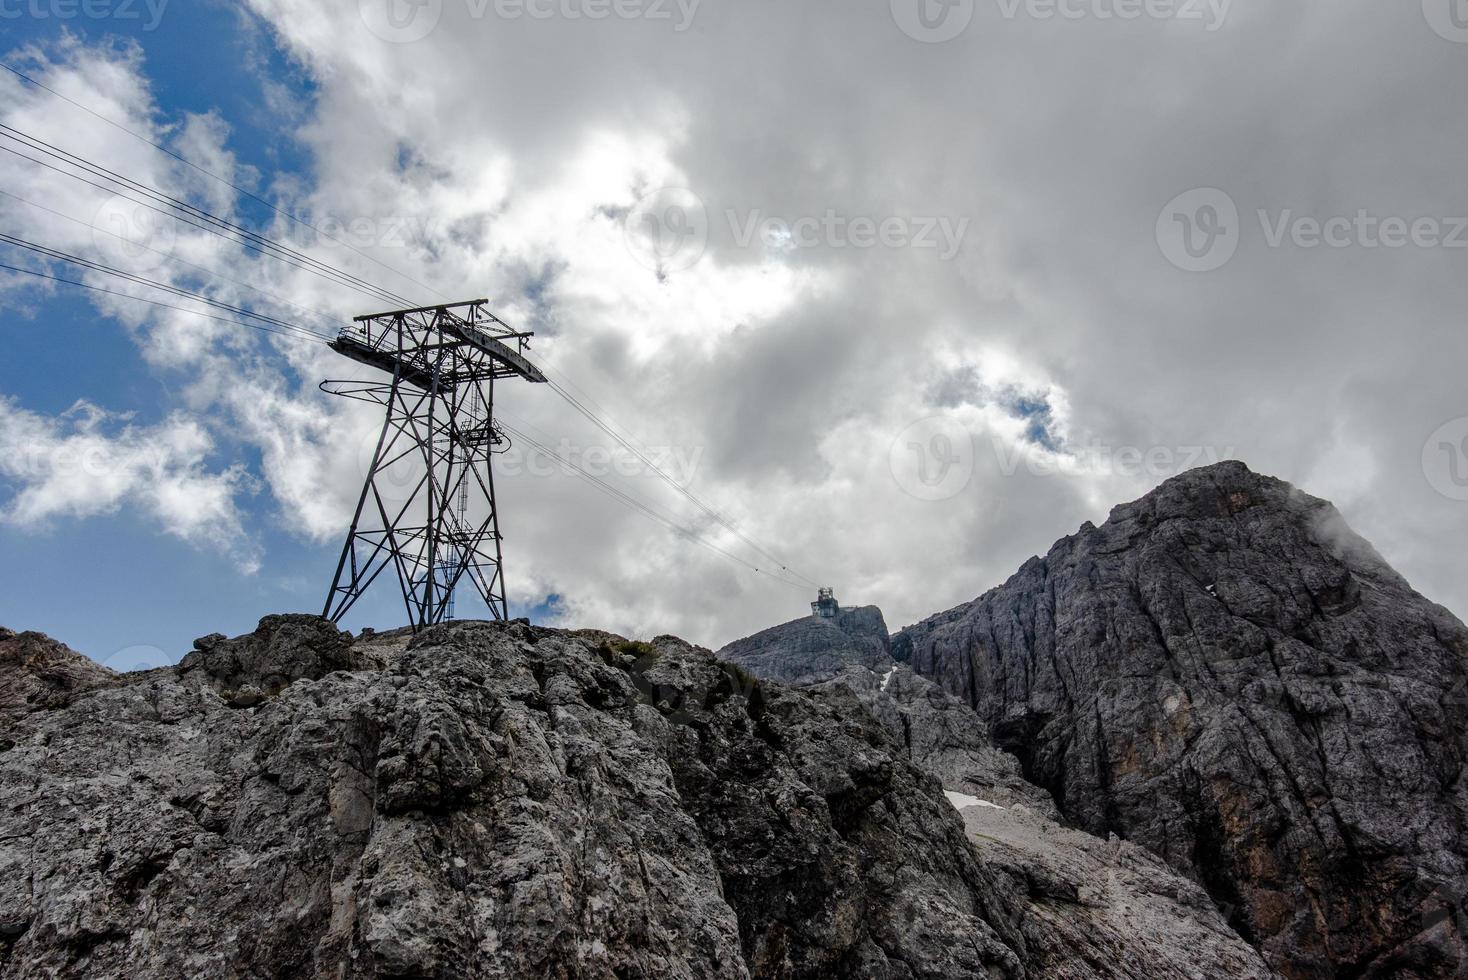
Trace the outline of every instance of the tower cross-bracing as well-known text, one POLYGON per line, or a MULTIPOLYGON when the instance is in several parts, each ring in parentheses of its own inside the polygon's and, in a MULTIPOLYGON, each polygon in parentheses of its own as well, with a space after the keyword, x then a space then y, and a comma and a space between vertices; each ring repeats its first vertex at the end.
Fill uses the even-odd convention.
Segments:
POLYGON ((538 384, 548 380, 525 356, 531 334, 513 330, 487 310, 488 299, 360 316, 329 345, 337 352, 389 375, 391 381, 326 381, 322 390, 384 406, 386 416, 369 463, 364 455, 366 477, 323 614, 338 622, 382 573, 391 566, 400 584, 410 623, 415 630, 453 617, 455 588, 466 579, 473 584, 495 619, 508 619, 491 457, 508 448, 507 438, 493 418, 495 381, 514 377, 538 384))

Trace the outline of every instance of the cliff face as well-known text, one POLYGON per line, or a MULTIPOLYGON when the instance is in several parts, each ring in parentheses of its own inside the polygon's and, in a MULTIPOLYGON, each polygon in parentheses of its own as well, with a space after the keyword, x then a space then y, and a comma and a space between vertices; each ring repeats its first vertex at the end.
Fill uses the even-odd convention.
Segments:
POLYGON ((1085 527, 980 599, 904 630, 894 640, 895 656, 970 704, 1035 783, 1051 791, 1065 816, 1095 835, 1114 833, 1151 850, 1206 887, 1217 902, 1232 909, 1232 923, 1285 977, 1468 977, 1464 904, 1468 841, 1468 630, 1449 613, 1419 596, 1325 503, 1234 463, 1193 471, 1114 511, 1104 527, 1085 527))
MULTIPOLYGON (((842 715, 854 718, 868 712, 881 724, 898 753, 939 780, 953 806, 962 813, 972 843, 984 865, 996 874, 999 890, 1017 911, 1015 922, 1024 939, 1026 975, 1049 980, 1242 978, 1271 976, 1262 959, 1230 929, 1205 892, 1144 849, 1116 839, 1105 840, 1061 825, 1051 795, 1024 780, 1017 759, 993 746, 984 723, 968 705, 890 658, 877 661, 853 653, 846 639, 833 630, 815 632, 802 620, 761 632, 756 645, 744 640, 719 651, 720 658, 756 647, 759 656, 743 660, 750 669, 779 676, 809 678, 809 689, 843 706, 842 715), (832 644, 824 650, 814 645, 823 637, 832 644)), ((876 611, 863 618, 880 621, 876 611)))
POLYGON ((993 746, 985 724, 967 704, 896 662, 891 655, 891 640, 880 608, 870 606, 844 609, 834 621, 807 616, 760 632, 719 649, 714 656, 764 679, 836 695, 848 691, 883 725, 903 754, 920 768, 938 778, 947 790, 997 803, 1018 802, 1052 816, 1056 813, 1048 793, 1025 782, 1016 759, 993 746))

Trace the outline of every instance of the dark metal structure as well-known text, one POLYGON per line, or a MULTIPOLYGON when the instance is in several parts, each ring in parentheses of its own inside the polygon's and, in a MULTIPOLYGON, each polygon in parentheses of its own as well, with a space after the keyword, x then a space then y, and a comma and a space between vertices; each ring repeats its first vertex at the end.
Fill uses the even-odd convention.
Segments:
POLYGON ((531 334, 512 330, 487 309, 488 299, 360 316, 329 345, 337 352, 392 376, 390 382, 323 381, 322 390, 384 406, 387 412, 323 613, 336 623, 386 568, 394 567, 414 630, 452 618, 455 588, 467 577, 497 619, 508 619, 491 457, 508 448, 507 438, 493 420, 495 381, 513 377, 540 384, 548 380, 525 356, 531 334))
POLYGON ((827 619, 834 619, 839 615, 840 607, 834 593, 834 589, 829 587, 818 589, 818 599, 811 604, 813 617, 827 619))

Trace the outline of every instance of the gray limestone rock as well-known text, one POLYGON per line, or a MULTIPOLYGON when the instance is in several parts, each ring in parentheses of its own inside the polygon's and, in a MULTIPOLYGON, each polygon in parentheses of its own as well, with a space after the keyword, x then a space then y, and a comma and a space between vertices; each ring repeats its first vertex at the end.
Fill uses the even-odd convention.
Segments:
POLYGON ((890 635, 880 610, 873 606, 842 608, 836 619, 825 619, 809 616, 769 629, 730 644, 717 652, 719 659, 738 665, 765 679, 800 686, 829 680, 846 667, 854 665, 877 669, 891 663, 890 635))
POLYGON ((20 633, 0 628, 0 719, 21 717, 29 712, 63 706, 79 694, 96 687, 109 685, 116 682, 118 675, 40 633, 30 632, 20 633))
MULTIPOLYGON (((934 781, 906 762, 871 716, 820 696, 767 685, 671 637, 647 644, 512 625, 456 624, 424 632, 404 648, 374 637, 360 660, 327 623, 271 618, 249 637, 204 643, 194 663, 95 683, 0 722, 0 977, 733 977, 1025 977, 1026 943, 1014 921, 1020 908, 968 844, 962 824, 934 781), (263 694, 256 706, 242 706, 231 694, 248 684, 263 694), (304 666, 295 671, 280 658, 289 648, 304 666)), ((43 686, 56 676, 91 674, 78 655, 58 666, 56 652, 16 667, 24 686, 43 686)))
MULTIPOLYGON (((1150 980, 1200 980, 1217 977, 1262 978, 1274 976, 1261 957, 1232 930, 1204 891, 1143 849, 1117 840, 1109 842, 1063 826, 1050 794, 1024 780, 1018 759, 992 745, 986 724, 969 705, 891 659, 869 666, 849 665, 808 687, 841 705, 850 717, 869 710, 908 759, 940 780, 951 803, 962 810, 971 838, 988 867, 1004 875, 1003 892, 1024 909, 1017 922, 1026 939, 1026 967, 1030 976, 1050 978, 1146 978, 1150 980)), ((851 657, 848 643, 832 631, 812 633, 803 619, 759 634, 759 656, 743 660, 754 671, 768 670, 787 677, 826 676, 851 657), (825 651, 811 648, 815 638, 830 637, 833 647, 825 651)))
POLYGON ((1116 508, 1102 528, 1087 525, 982 598, 903 630, 894 640, 894 655, 974 707, 1031 781, 1051 791, 1068 820, 1100 837, 1113 833, 1149 849, 1204 886, 1279 973, 1291 978, 1468 977, 1463 900, 1468 859, 1468 628, 1414 591, 1326 503, 1232 462, 1186 473, 1134 503, 1116 508))

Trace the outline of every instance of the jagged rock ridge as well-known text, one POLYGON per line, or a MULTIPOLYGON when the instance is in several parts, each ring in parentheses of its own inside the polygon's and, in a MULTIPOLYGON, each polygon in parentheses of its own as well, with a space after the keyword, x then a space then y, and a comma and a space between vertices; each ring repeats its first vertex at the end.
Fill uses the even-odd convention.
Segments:
POLYGON ((802 617, 729 644, 717 651, 716 658, 736 665, 764 679, 828 692, 849 691, 882 723, 910 760, 939 779, 947 790, 1001 804, 1019 802, 1052 817, 1056 812, 1049 794, 1024 781, 1017 759, 993 746, 985 725, 967 704, 893 660, 885 618, 878 607, 868 606, 845 609, 835 620, 802 617))
POLYGON ((9 699, 0 761, 0 975, 8 977, 815 977, 1024 976, 1025 945, 1001 887, 968 847, 962 826, 932 780, 894 755, 881 728, 867 716, 846 717, 820 697, 764 685, 671 637, 640 645, 605 636, 485 624, 436 628, 414 639, 377 637, 359 649, 327 623, 310 617, 270 617, 256 634, 231 641, 212 636, 179 667, 74 685, 67 698, 9 699))
POLYGON ((763 678, 791 685, 801 686, 828 680, 845 667, 855 665, 873 669, 884 668, 892 663, 889 631, 880 609, 874 606, 844 607, 833 620, 809 616, 765 630, 730 644, 718 651, 718 656, 725 661, 737 664, 763 678))
POLYGON ((1114 833, 1148 848, 1204 885, 1279 973, 1291 978, 1468 977, 1465 868, 1468 864, 1468 631, 1454 616, 1415 593, 1327 504, 1233 462, 1186 473, 1134 503, 1116 508, 1102 528, 1087 525, 988 595, 898 633, 895 655, 973 706, 1034 782, 1052 792, 1065 815, 1095 835, 1114 833))
MULTIPOLYGON (((316 617, 267 617, 255 633, 231 640, 208 636, 179 667, 118 676, 35 634, 0 634, 0 657, 23 680, 0 689, 0 977, 283 977, 925 978, 1126 977, 1198 977, 1197 968, 1158 969, 1116 925, 1075 935, 1068 927, 1096 901, 1088 881, 1120 875, 1145 910, 1206 901, 1177 891, 1169 871, 1121 856, 1076 850, 1070 867, 1043 868, 1017 844, 988 860, 975 850, 937 781, 916 767, 848 689, 802 692, 764 682, 672 637, 636 644, 604 633, 540 630, 521 624, 453 624, 418 635, 384 634, 353 641, 316 617)), ((1262 963, 1215 917, 1188 922, 1189 962, 1221 974, 1264 978, 1262 963)))
MULTIPOLYGON (((757 642, 739 641, 718 652, 757 672, 806 679, 810 689, 849 704, 847 715, 865 708, 886 727, 893 741, 910 760, 937 777, 958 809, 986 866, 1000 873, 1023 911, 1018 925, 1026 937, 1030 973, 1053 980, 1087 980, 1099 977, 1135 978, 1270 977, 1268 967, 1227 925, 1205 892, 1144 849, 1113 838, 1109 842, 1062 826, 1050 794, 1024 781, 1016 758, 993 747, 982 719, 966 704, 890 658, 877 662, 831 630, 811 631, 807 620, 798 620, 760 632, 757 642), (814 645, 823 637, 831 643, 824 651, 814 645)), ((866 631, 881 615, 873 609, 860 619, 866 631)))

